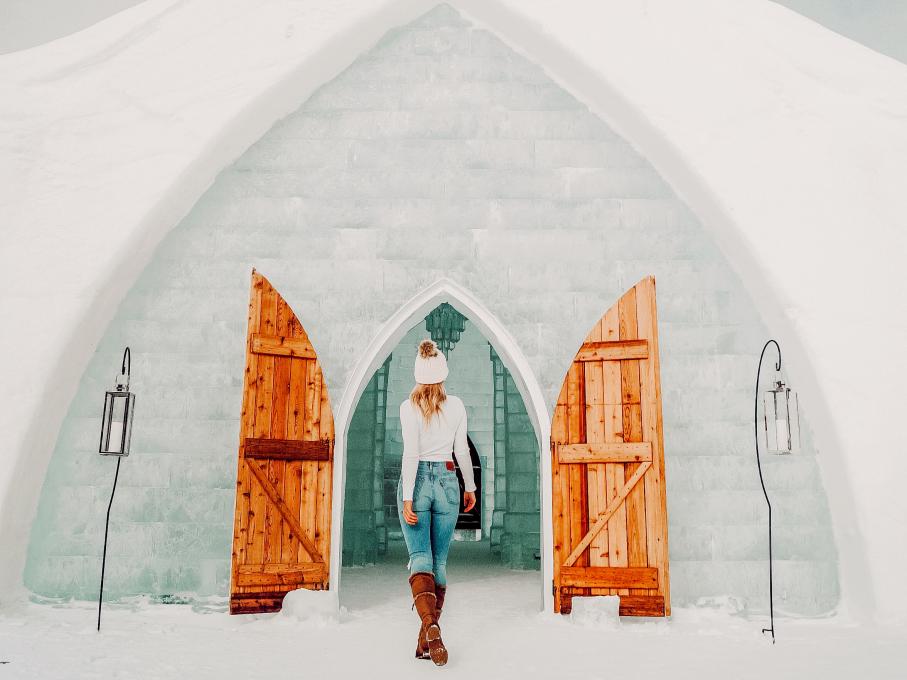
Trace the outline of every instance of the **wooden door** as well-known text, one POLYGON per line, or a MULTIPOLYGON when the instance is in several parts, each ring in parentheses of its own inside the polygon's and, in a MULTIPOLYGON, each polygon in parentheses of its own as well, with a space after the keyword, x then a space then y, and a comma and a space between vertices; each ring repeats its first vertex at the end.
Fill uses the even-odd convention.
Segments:
POLYGON ((656 312, 655 279, 650 276, 633 287, 595 324, 575 356, 562 387, 553 417, 551 443, 553 483, 554 577, 555 612, 570 613, 572 596, 619 595, 621 616, 670 616, 669 576, 663 442, 656 312))
POLYGON ((297 317, 267 279, 253 270, 249 308, 244 388, 241 416, 231 578, 230 613, 279 611, 285 593, 296 588, 323 589, 328 587, 334 430, 330 401, 316 353, 297 317))

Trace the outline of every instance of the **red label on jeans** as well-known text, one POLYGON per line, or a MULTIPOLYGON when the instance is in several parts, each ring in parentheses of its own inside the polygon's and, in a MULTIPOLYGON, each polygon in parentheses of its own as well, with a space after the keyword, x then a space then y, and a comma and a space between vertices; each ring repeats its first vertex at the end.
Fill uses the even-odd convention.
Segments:
POLYGON ((446 464, 446 468, 451 471, 455 471, 455 466, 453 462, 454 461, 447 461, 446 464))

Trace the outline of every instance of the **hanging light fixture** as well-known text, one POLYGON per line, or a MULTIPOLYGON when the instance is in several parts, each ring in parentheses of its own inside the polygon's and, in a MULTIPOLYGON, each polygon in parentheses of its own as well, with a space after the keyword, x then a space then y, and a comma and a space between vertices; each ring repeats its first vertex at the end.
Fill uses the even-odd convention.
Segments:
POLYGON ((112 490, 106 516, 98 610, 97 630, 100 631, 105 568, 110 515, 121 463, 123 458, 129 455, 135 398, 129 390, 129 383, 131 371, 131 355, 129 347, 125 347, 120 372, 116 379, 114 390, 105 392, 104 408, 102 417, 99 450, 101 455, 118 457, 112 490))
POLYGON ((129 392, 129 383, 131 368, 131 355, 128 346, 124 352, 123 360, 120 374, 116 378, 114 391, 106 391, 105 396, 99 451, 100 455, 128 456, 129 453, 135 395, 129 392))
POLYGON ((465 329, 465 323, 468 319, 457 311, 453 306, 445 302, 437 306, 425 319, 426 327, 434 341, 447 357, 459 339, 461 334, 465 329))
MULTIPOLYGON (((789 454, 800 448, 798 397, 783 381, 778 374, 773 382, 773 387, 765 392, 763 396, 764 407, 762 432, 766 451, 775 454, 789 454)), ((781 368, 781 352, 779 344, 771 338, 764 345, 761 353, 757 370, 754 405, 754 428, 756 461, 761 485, 768 509, 769 581, 770 627, 761 629, 763 633, 770 631, 774 645, 775 635, 773 613, 773 568, 772 545, 772 508, 763 477, 759 452, 759 443, 760 439, 758 409, 759 403, 761 368, 765 353, 770 345, 774 345, 778 355, 774 370, 780 374, 781 368)))
POLYGON ((791 390, 780 377, 775 380, 772 388, 764 392, 764 409, 763 414, 765 446, 767 452, 773 454, 789 454, 800 450, 799 414, 797 393, 791 390))

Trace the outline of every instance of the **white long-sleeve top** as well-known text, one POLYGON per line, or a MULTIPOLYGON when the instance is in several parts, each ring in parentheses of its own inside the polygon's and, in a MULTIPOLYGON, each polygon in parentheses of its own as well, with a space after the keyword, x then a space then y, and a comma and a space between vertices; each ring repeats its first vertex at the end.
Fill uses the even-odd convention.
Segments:
POLYGON ((467 414, 462 400, 449 394, 440 407, 440 413, 435 416, 426 424, 421 412, 408 398, 400 406, 400 418, 403 440, 403 450, 401 472, 403 501, 412 500, 419 460, 449 462, 452 450, 463 476, 465 491, 476 491, 471 458, 467 441, 467 414))

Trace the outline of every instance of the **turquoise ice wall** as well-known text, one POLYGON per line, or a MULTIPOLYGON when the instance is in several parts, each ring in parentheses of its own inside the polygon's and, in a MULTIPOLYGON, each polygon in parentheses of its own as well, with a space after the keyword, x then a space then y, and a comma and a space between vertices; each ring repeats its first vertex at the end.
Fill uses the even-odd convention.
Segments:
POLYGON ((372 376, 365 388, 353 412, 347 434, 345 465, 342 566, 374 564, 387 548, 387 525, 383 505, 385 493, 383 475, 385 464, 385 444, 388 365, 392 357, 388 357, 372 376))
MULTIPOLYGON (((448 357, 450 375, 445 382, 447 391, 460 397, 466 406, 469 435, 480 456, 482 472, 482 539, 489 539, 489 549, 501 557, 501 564, 507 568, 540 569, 540 447, 524 403, 513 379, 479 330, 467 320, 465 330, 448 357)), ((402 540, 396 508, 396 482, 399 477, 403 446, 398 415, 399 404, 407 398, 413 386, 413 367, 417 344, 429 335, 423 322, 410 329, 369 382, 354 410, 348 434, 345 492, 343 565, 373 564, 379 557, 388 538, 402 540), (379 500, 371 492, 383 485, 383 499, 379 500)))
MULTIPOLYGON (((319 351, 331 396, 336 400, 359 355, 396 308, 443 275, 469 289, 507 328, 526 356, 551 409, 570 360, 591 325, 625 290, 649 273, 658 280, 672 590, 675 606, 728 594, 757 612, 766 609, 765 511, 752 456, 752 380, 758 352, 768 334, 747 292, 701 224, 635 149, 535 65, 443 5, 409 25, 392 31, 228 167, 160 246, 119 308, 84 375, 61 430, 45 481, 29 549, 25 582, 37 595, 94 598, 99 571, 103 521, 114 465, 95 453, 101 398, 112 381, 125 343, 133 347, 133 387, 138 396, 133 455, 124 463, 111 526, 108 593, 113 597, 139 593, 227 594, 247 296, 251 266, 264 272, 294 308, 319 351)), ((802 404, 807 437, 802 455, 765 460, 775 512, 776 602, 781 611, 810 615, 828 611, 838 603, 837 558, 817 453, 809 441, 809 404, 802 404)))

